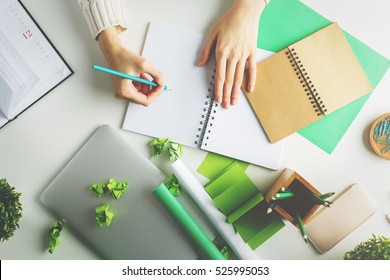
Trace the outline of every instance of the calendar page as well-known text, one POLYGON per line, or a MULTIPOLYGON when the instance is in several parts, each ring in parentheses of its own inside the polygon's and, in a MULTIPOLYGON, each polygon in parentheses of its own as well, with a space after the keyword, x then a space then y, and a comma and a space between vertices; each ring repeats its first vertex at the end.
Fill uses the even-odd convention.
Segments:
POLYGON ((32 18, 20 1, 14 0, 3 0, 0 4, 0 111, 0 127, 14 118, 64 80, 72 74, 72 71, 52 44, 32 18))

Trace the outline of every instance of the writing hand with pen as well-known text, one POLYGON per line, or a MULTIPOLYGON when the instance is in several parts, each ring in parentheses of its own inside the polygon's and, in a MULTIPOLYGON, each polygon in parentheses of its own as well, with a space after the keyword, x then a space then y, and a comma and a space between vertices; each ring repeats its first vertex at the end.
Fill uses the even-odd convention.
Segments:
POLYGON ((138 55, 125 47, 120 40, 118 33, 115 27, 109 27, 100 33, 98 39, 99 45, 110 67, 111 68, 122 73, 127 73, 145 80, 149 80, 159 86, 154 86, 117 76, 113 75, 114 96, 119 99, 125 99, 141 105, 148 106, 160 95, 164 88, 163 83, 163 77, 161 71, 143 57, 138 55))

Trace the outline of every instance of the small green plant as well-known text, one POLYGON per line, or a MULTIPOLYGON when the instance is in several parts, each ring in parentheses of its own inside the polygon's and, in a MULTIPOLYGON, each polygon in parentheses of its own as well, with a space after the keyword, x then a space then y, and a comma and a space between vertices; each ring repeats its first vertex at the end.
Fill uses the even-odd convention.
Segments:
POLYGON ((19 222, 22 216, 22 205, 20 199, 21 193, 16 192, 14 187, 10 186, 6 179, 0 179, 0 241, 2 242, 6 240, 13 236, 16 229, 19 228, 19 222))
POLYGON ((344 258, 346 260, 390 260, 390 239, 386 237, 382 236, 377 236, 373 233, 372 237, 365 241, 358 244, 354 249, 349 251, 345 253, 344 258))

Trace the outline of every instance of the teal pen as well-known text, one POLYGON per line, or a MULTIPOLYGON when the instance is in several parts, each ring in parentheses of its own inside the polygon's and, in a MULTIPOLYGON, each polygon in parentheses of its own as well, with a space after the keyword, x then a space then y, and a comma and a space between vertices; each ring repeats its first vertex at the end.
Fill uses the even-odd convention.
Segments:
MULTIPOLYGON (((156 87, 159 86, 155 83, 151 81, 134 76, 123 73, 118 71, 101 66, 94 64, 93 65, 93 69, 109 74, 115 75, 120 77, 134 81, 152 86, 156 87)), ((168 89, 166 85, 164 85, 164 90, 166 90, 168 89)))

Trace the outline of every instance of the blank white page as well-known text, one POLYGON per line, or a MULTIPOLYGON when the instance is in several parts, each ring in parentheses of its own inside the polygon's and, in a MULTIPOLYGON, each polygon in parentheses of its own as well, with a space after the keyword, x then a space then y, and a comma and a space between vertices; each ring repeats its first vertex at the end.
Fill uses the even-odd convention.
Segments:
POLYGON ((201 34, 191 32, 156 22, 151 22, 149 28, 142 55, 163 72, 164 76, 164 83, 173 90, 163 92, 149 107, 146 107, 132 103, 129 104, 125 120, 123 126, 124 129, 154 137, 169 138, 173 141, 191 147, 198 147, 195 143, 198 130, 201 126, 200 122, 202 119, 203 110, 206 105, 208 90, 208 85, 211 79, 211 63, 203 67, 196 66, 199 51, 202 45, 204 36, 201 34))
MULTIPOLYGON (((281 156, 284 148, 285 140, 282 140, 274 144, 270 143, 260 123, 253 112, 249 103, 242 91, 241 91, 236 105, 232 106, 228 109, 224 109, 220 106, 214 108, 216 112, 212 114, 213 119, 208 124, 204 140, 202 144, 202 149, 210 151, 227 156, 276 170, 279 168, 281 156)), ((257 54, 257 61, 261 61, 274 53, 258 49, 257 54)))
MULTIPOLYGON (((197 59, 204 40, 204 35, 158 23, 151 23, 148 32, 144 48, 143 55, 159 68, 164 74, 164 80, 167 86, 172 88, 172 91, 163 92, 159 98, 147 108, 130 102, 123 127, 124 129, 154 137, 169 138, 173 141, 192 147, 200 147, 205 150, 273 169, 278 169, 284 145, 284 140, 273 145, 269 142, 257 119, 243 93, 237 105, 227 110, 220 107, 214 107, 217 112, 213 121, 207 125, 205 137, 201 146, 195 143, 200 132, 202 117, 207 111, 209 99, 209 88, 213 88, 213 73, 215 66, 215 59, 213 55, 205 67, 199 67, 195 65, 197 59)), ((263 51, 262 59, 271 53, 263 51)))

